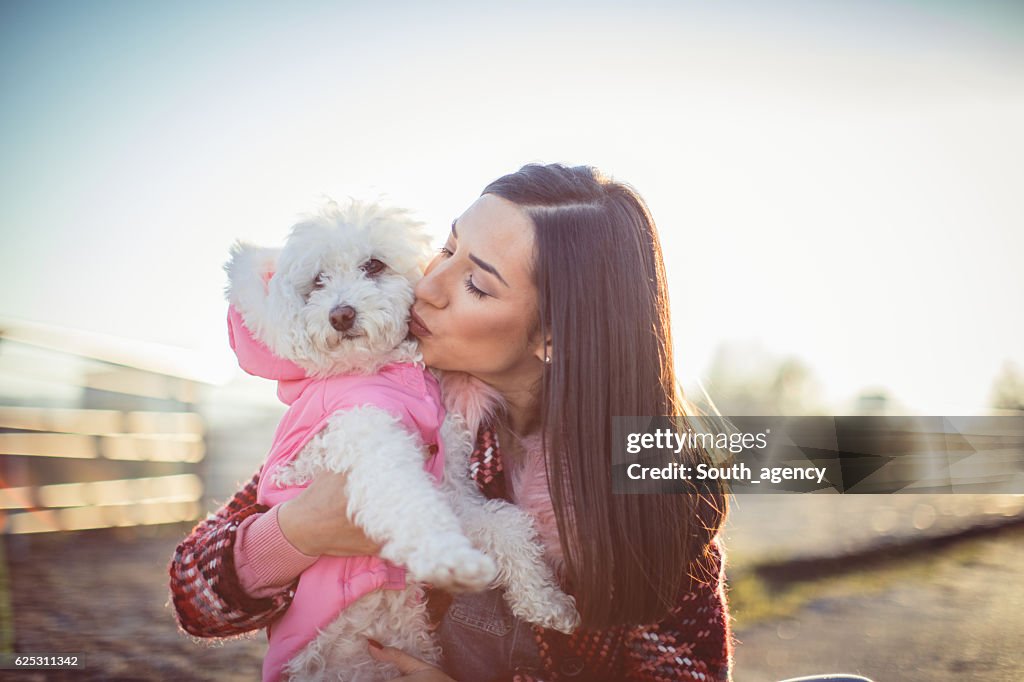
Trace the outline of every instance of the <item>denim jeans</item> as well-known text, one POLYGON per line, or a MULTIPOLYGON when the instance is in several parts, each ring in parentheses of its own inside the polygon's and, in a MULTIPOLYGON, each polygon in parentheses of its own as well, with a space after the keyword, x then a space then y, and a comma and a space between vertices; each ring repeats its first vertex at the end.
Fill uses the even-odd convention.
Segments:
POLYGON ((442 668, 448 675, 461 682, 484 682, 495 679, 507 679, 512 672, 540 674, 541 663, 531 627, 526 623, 515 618, 509 609, 501 590, 490 590, 485 592, 456 594, 441 621, 436 632, 443 651, 442 668))

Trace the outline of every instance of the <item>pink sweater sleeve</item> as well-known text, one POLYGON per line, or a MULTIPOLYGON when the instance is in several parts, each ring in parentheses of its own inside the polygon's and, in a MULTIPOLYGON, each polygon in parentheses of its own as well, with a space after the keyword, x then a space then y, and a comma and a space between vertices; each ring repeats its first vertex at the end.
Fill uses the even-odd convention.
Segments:
POLYGON ((292 582, 305 570, 315 563, 319 557, 303 554, 289 542, 281 531, 278 521, 278 507, 275 506, 265 513, 252 515, 238 525, 234 547, 234 562, 240 585, 246 594, 257 599, 271 597, 292 582))

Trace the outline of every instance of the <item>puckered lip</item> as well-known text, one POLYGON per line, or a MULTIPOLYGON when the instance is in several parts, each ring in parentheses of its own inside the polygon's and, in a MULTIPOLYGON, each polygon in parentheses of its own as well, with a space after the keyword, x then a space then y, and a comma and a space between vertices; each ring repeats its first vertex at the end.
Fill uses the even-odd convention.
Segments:
POLYGON ((409 331, 415 336, 420 337, 431 335, 431 331, 415 311, 414 309, 410 309, 409 331))

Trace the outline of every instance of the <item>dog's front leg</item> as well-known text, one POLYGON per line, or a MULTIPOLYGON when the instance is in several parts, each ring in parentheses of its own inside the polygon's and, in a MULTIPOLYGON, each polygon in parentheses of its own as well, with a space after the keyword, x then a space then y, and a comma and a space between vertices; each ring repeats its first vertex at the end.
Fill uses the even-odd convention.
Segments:
POLYGON ((505 588, 505 597, 513 613, 523 620, 570 634, 579 625, 579 616, 574 599, 560 588, 553 572, 543 557, 543 549, 529 515, 521 509, 502 500, 488 500, 463 498, 458 505, 460 518, 467 533, 476 545, 496 561, 498 569, 498 583, 505 588))
POLYGON ((443 427, 446 450, 444 486, 464 529, 474 543, 496 562, 498 570, 497 583, 505 588, 505 598, 514 614, 522 620, 568 633, 573 631, 580 622, 574 599, 560 588, 553 572, 543 557, 543 548, 530 515, 522 509, 503 500, 484 498, 469 475, 469 456, 474 445, 460 417, 450 412, 443 427))
POLYGON ((324 436, 324 464, 328 469, 347 473, 348 517, 365 531, 370 538, 382 545, 381 557, 408 569, 413 579, 452 589, 484 590, 494 577, 496 567, 489 558, 474 548, 462 532, 458 519, 441 492, 424 469, 424 448, 418 437, 407 430, 398 418, 376 407, 364 406, 332 415, 324 436))

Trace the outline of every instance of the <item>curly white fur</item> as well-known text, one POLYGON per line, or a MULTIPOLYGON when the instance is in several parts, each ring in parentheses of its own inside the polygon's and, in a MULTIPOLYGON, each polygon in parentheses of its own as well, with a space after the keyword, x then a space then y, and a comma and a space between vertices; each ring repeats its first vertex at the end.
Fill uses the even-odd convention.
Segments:
POLYGON ((427 257, 428 238, 405 211, 352 201, 344 207, 332 202, 315 215, 293 227, 284 249, 274 250, 238 242, 233 246, 229 263, 225 267, 229 277, 227 299, 240 310, 247 327, 277 355, 294 361, 312 376, 321 377, 345 373, 373 374, 385 364, 419 360, 415 342, 408 339, 408 311, 414 300, 413 287, 420 277, 427 257), (357 312, 354 324, 343 336, 330 323, 331 310, 339 306, 349 306, 357 312), (384 272, 368 278, 362 268, 373 258, 386 264, 384 272))

